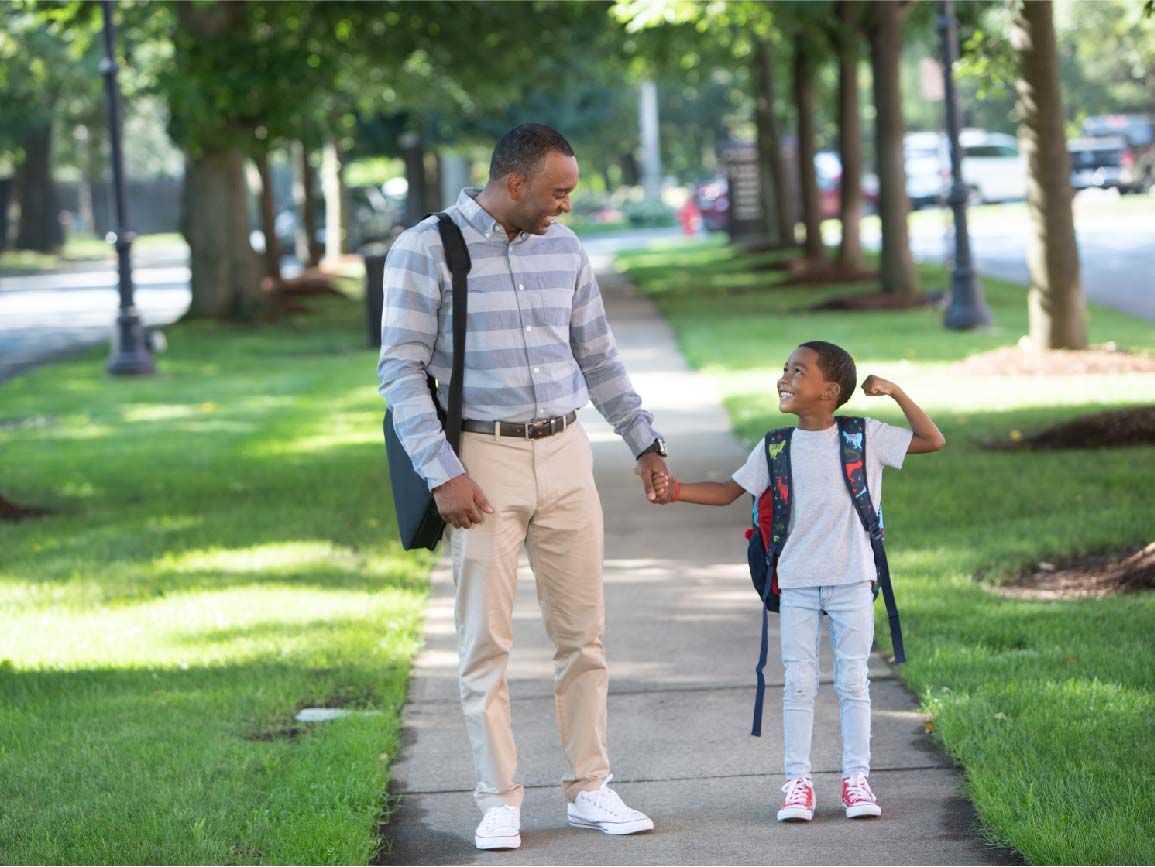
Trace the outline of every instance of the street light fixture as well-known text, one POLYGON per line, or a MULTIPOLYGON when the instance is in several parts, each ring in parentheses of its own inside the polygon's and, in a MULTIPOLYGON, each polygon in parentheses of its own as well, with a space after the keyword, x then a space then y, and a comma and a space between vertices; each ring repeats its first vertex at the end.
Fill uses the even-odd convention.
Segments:
POLYGON ((116 224, 111 236, 117 253, 119 305, 113 349, 107 369, 112 375, 148 375, 155 373, 155 364, 147 348, 142 322, 134 304, 131 257, 133 234, 128 227, 127 207, 124 182, 119 90, 117 80, 118 66, 115 57, 115 27, 111 0, 102 0, 104 27, 105 56, 101 64, 101 72, 104 78, 112 161, 116 224))
POLYGON ((953 78, 953 66, 959 54, 957 28, 953 0, 939 0, 939 13, 937 24, 942 39, 945 113, 951 165, 951 184, 948 201, 952 209, 955 232, 955 254, 950 286, 950 302, 944 318, 944 326, 954 330, 967 330, 991 324, 993 317, 985 302, 973 265, 967 219, 968 190, 962 177, 962 154, 959 140, 960 118, 958 100, 953 78))

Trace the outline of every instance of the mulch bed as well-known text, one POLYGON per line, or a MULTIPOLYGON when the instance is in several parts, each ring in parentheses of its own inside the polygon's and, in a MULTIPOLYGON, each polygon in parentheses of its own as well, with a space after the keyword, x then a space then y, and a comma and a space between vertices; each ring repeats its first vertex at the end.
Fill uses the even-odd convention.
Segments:
POLYGON ((1039 376, 1144 372, 1155 372, 1155 356, 1140 354, 1117 349, 1112 343, 1084 350, 1048 350, 1038 351, 1017 347, 1006 347, 971 356, 951 366, 950 372, 955 374, 1000 376, 1017 375, 1039 376))
POLYGON ((1151 543, 1139 550, 1092 555, 1057 563, 1040 563, 1033 569, 1000 586, 991 588, 995 593, 1008 598, 1027 600, 1053 600, 1103 597, 1123 593, 1145 591, 1155 589, 1155 543, 1151 543))
POLYGON ((907 310, 930 307, 941 301, 941 293, 919 293, 912 295, 894 293, 876 292, 877 293, 858 294, 839 296, 805 308, 807 312, 839 311, 858 312, 907 310))
POLYGON ((983 445, 991 449, 1003 451, 1035 451, 1073 449, 1112 448, 1149 445, 1155 445, 1155 406, 1143 406, 1086 415, 1052 425, 1032 434, 1010 439, 984 441, 983 445))
POLYGON ((0 497, 0 521, 19 521, 31 518, 40 517, 50 514, 48 510, 35 507, 24 507, 12 502, 1 496, 0 497))

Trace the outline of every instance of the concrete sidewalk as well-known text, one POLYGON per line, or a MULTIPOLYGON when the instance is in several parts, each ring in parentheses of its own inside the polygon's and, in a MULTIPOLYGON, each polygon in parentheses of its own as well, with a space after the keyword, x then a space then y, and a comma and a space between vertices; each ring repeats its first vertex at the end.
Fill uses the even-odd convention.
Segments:
MULTIPOLYGON (((743 530, 749 517, 745 499, 726 509, 687 506, 655 507, 646 502, 627 448, 589 407, 581 415, 594 446, 596 476, 605 512, 607 647, 610 671, 609 736, 615 788, 629 804, 653 816, 654 832, 621 838, 567 827, 559 780, 567 768, 558 741, 552 691, 552 650, 542 625, 532 576, 523 558, 515 613, 514 646, 509 673, 513 718, 526 794, 522 812, 522 849, 511 852, 480 852, 473 847, 473 830, 480 816, 473 802, 474 769, 458 698, 451 579, 444 559, 435 571, 425 626, 425 648, 417 658, 405 713, 401 755, 394 764, 392 794, 401 801, 385 831, 389 844, 383 864, 987 864, 1022 863, 1015 853, 986 846, 977 832, 972 806, 961 796, 961 774, 925 733, 915 701, 881 657, 871 659, 873 708, 872 783, 885 811, 881 820, 849 822, 841 812, 838 711, 832 685, 829 640, 825 637, 813 756, 818 810, 812 824, 777 824, 782 785, 781 672, 773 626, 763 738, 749 736, 760 625, 758 604, 745 565, 743 530)), ((611 322, 634 383, 670 443, 672 468, 684 479, 722 479, 741 464, 749 448, 732 435, 725 410, 707 379, 688 370, 667 325, 650 302, 631 293, 599 264, 611 322)))

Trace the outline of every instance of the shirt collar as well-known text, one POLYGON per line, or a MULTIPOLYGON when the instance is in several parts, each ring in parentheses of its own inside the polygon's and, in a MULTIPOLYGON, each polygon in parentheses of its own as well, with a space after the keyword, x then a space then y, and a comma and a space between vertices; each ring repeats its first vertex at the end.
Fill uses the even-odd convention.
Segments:
POLYGON ((488 239, 496 239, 505 242, 524 239, 527 233, 520 232, 514 239, 510 239, 504 229, 496 219, 477 203, 476 197, 482 192, 482 188, 466 187, 461 192, 455 205, 466 221, 488 239))

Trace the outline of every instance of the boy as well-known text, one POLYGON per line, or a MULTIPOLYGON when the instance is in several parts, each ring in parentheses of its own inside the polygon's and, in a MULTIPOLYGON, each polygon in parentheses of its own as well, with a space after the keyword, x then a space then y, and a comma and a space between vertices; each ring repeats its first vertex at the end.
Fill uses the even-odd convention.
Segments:
MULTIPOLYGON (((847 351, 826 341, 802 343, 790 356, 777 383, 780 411, 798 416, 789 451, 794 491, 788 536, 778 562, 781 650, 785 673, 784 720, 786 795, 777 820, 811 821, 815 805, 810 758, 814 709, 818 683, 818 644, 822 613, 828 614, 835 657, 835 688, 839 697, 843 750, 843 801, 848 818, 882 815, 869 783, 870 700, 867 666, 874 630, 872 584, 877 578, 870 542, 843 482, 835 411, 850 399, 857 381, 856 366, 847 351)), ((866 419, 867 485, 876 510, 880 509, 883 465, 901 469, 905 455, 933 452, 945 446, 945 438, 930 418, 896 385, 871 374, 862 385, 867 396, 891 396, 906 415, 910 430, 866 419)), ((725 506, 746 492, 758 498, 770 484, 766 455, 761 442, 730 481, 681 484, 672 476, 657 486, 659 503, 681 502, 725 506)))

